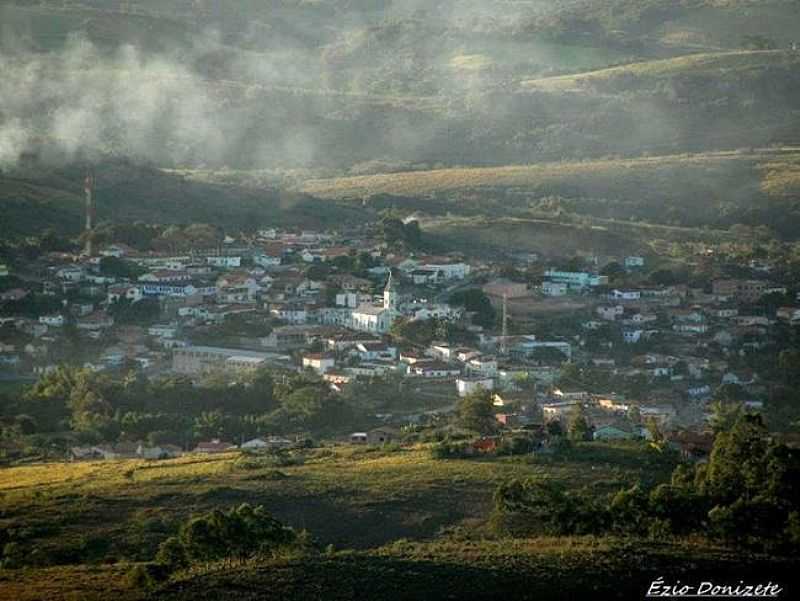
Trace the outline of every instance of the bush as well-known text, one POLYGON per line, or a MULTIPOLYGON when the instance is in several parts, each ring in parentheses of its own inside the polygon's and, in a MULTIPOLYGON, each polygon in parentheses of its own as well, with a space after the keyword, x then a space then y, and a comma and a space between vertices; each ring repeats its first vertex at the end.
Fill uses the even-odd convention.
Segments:
POLYGON ((449 459, 464 458, 470 456, 470 447, 468 443, 459 441, 443 440, 444 441, 432 445, 430 451, 432 459, 449 459))
POLYGON ((205 562, 226 559, 243 560, 254 556, 266 554, 270 555, 280 550, 296 546, 299 540, 298 535, 294 530, 285 526, 271 516, 262 506, 254 507, 244 504, 226 512, 215 510, 210 513, 192 517, 181 526, 178 536, 169 538, 160 546, 156 559, 158 564, 172 570, 187 566, 194 562, 205 562))
POLYGON ((128 582, 132 588, 142 590, 150 590, 156 587, 160 583, 168 579, 169 573, 165 568, 165 566, 154 563, 146 563, 134 566, 128 573, 128 582))
POLYGON ((523 436, 515 436, 503 439, 497 451, 498 455, 511 455, 509 456, 528 454, 534 451, 536 445, 531 437, 523 436))

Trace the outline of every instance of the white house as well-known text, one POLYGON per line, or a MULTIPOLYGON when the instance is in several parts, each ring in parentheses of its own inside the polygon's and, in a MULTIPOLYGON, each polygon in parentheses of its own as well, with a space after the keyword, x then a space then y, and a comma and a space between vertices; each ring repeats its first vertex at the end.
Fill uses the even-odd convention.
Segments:
POLYGON ((600 318, 609 321, 615 321, 619 317, 621 317, 624 313, 624 307, 621 305, 612 305, 614 306, 601 305, 596 308, 596 312, 600 318))
POLYGON ((38 322, 49 327, 62 327, 65 322, 64 316, 59 314, 55 314, 51 315, 44 315, 39 317, 38 322))
POLYGON ((282 257, 276 254, 262 253, 254 255, 253 260, 256 265, 257 265, 267 269, 275 267, 280 266, 282 262, 282 257))
POLYGON ((163 270, 152 271, 142 275, 137 280, 141 282, 156 283, 162 282, 166 283, 189 282, 193 276, 184 270, 179 270, 161 269, 163 270))
POLYGON ((457 378, 456 383, 457 391, 459 397, 465 397, 481 388, 490 391, 494 389, 494 378, 479 377, 471 378, 463 377, 461 378, 457 378))
POLYGON ((644 267, 645 263, 645 259, 640 256, 626 256, 624 260, 624 265, 626 269, 635 269, 644 267))
POLYGON ((107 291, 107 303, 114 303, 124 299, 132 303, 137 302, 143 298, 142 288, 139 286, 123 285, 109 287, 107 291))
POLYGON ((608 277, 585 272, 572 272, 549 269, 544 274, 547 281, 564 284, 571 290, 585 290, 586 288, 600 286, 608 284, 608 277))
POLYGON ((565 296, 568 291, 568 287, 566 283, 560 282, 546 281, 542 283, 541 288, 542 292, 545 296, 556 297, 565 296))
POLYGON ((631 301, 640 300, 641 296, 641 292, 639 290, 621 289, 613 289, 609 294, 609 298, 614 300, 623 301, 631 301))
POLYGON ((498 366, 496 358, 492 356, 485 356, 481 355, 470 359, 466 363, 466 369, 471 374, 489 377, 496 377, 498 366))
POLYGON ((245 442, 240 445, 240 449, 247 451, 259 450, 268 448, 271 446, 264 439, 260 438, 255 438, 245 442))
POLYGON ((409 366, 408 371, 409 375, 412 376, 427 378, 444 378, 457 376, 461 373, 459 368, 450 365, 446 363, 434 361, 428 362, 419 362, 409 366))
POLYGON ((304 368, 311 369, 320 374, 324 374, 329 370, 335 368, 335 358, 331 355, 320 353, 312 353, 302 356, 302 364, 304 368))
POLYGON ((207 264, 213 267, 220 268, 237 268, 241 267, 242 257, 240 256, 210 256, 206 258, 207 264))
POLYGON ((363 341, 356 344, 355 351, 361 360, 366 361, 371 361, 381 359, 387 359, 392 360, 397 358, 397 348, 381 341, 363 341))
POLYGON ((582 406, 583 402, 579 400, 568 400, 559 402, 543 404, 542 407, 543 416, 546 421, 561 420, 567 417, 576 406, 582 406))
POLYGON ((80 266, 69 266, 59 269, 56 273, 57 277, 64 281, 73 282, 81 282, 85 277, 86 272, 84 268, 80 266))
POLYGON ((632 330, 625 330, 623 333, 623 339, 625 343, 631 344, 639 342, 642 338, 643 334, 643 330, 639 329, 634 329, 632 330))
POLYGON ((159 338, 175 338, 177 331, 177 325, 173 324, 158 324, 148 327, 148 335, 159 338))
POLYGON ((462 262, 445 263, 433 262, 425 262, 418 265, 418 269, 432 273, 440 273, 439 279, 450 280, 463 280, 470 272, 470 265, 462 262))

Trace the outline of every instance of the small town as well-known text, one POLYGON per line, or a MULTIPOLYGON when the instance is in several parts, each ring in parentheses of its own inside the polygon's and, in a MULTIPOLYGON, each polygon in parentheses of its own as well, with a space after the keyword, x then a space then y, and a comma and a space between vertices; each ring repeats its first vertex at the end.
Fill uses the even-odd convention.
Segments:
POLYGON ((638 601, 655 597, 769 596, 778 601, 800 597, 800 0, 0 0, 0 601, 638 601))
MULTIPOLYGON (((5 383, 47 381, 66 366, 109 380, 142 380, 201 388, 225 383, 218 397, 186 424, 160 423, 166 408, 155 406, 125 415, 108 406, 87 410, 118 426, 75 428, 77 436, 43 450, 70 459, 174 456, 186 452, 211 453, 239 448, 252 450, 282 448, 325 438, 347 444, 397 444, 425 427, 441 427, 456 412, 458 400, 475 395, 491 395, 494 421, 472 445, 479 452, 494 452, 506 437, 523 432, 539 452, 579 423, 584 440, 664 439, 686 458, 704 460, 712 447, 711 421, 736 410, 761 412, 780 401, 770 397, 772 381, 791 368, 791 353, 780 354, 785 366, 761 365, 758 351, 781 346, 800 326, 800 299, 778 263, 753 259, 744 267, 723 248, 696 248, 681 272, 661 267, 663 256, 546 257, 528 253, 486 258, 450 253, 432 255, 410 250, 407 240, 419 238, 418 223, 389 218, 348 232, 263 229, 250 236, 224 235, 211 226, 193 225, 177 232, 164 231, 145 252, 121 242, 89 243, 79 253, 49 252, 13 266, 3 265, 0 305, 2 379, 5 383), (278 411, 249 423, 233 399, 228 406, 224 387, 248 386, 264 372, 276 382, 302 377, 317 388, 315 403, 328 404, 337 417, 320 428, 306 412, 327 411, 322 407, 278 411), (152 430, 125 427, 126 421, 151 422, 152 430)), ((17 458, 27 452, 6 436, 3 455, 17 458)), ((19 426, 37 432, 35 415, 19 426)))

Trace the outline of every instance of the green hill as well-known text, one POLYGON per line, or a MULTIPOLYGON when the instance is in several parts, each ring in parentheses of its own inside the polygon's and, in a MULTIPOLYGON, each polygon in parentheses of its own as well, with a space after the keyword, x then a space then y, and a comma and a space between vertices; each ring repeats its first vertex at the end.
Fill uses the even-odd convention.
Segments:
POLYGON ((571 91, 582 90, 612 92, 616 89, 619 93, 645 88, 651 89, 661 81, 668 81, 672 78, 705 78, 718 82, 732 83, 759 76, 766 69, 792 71, 800 65, 800 53, 777 50, 743 51, 693 54, 674 58, 634 63, 571 75, 528 80, 521 83, 524 87, 554 91, 571 91))
POLYGON ((767 224, 788 236, 796 236, 800 153, 789 148, 782 150, 724 152, 639 158, 556 163, 490 168, 466 168, 384 174, 307 181, 302 187, 303 192, 322 198, 341 200, 370 200, 378 206, 388 204, 437 214, 451 212, 457 215, 519 216, 560 210, 599 218, 626 221, 633 219, 669 225, 726 227, 734 223, 754 221, 767 224))
MULTIPOLYGON (((365 219, 364 212, 353 207, 330 205, 301 194, 282 192, 264 185, 257 188, 190 180, 182 175, 124 161, 104 161, 94 166, 98 221, 158 223, 162 224, 213 223, 233 231, 241 230, 250 231, 262 224, 331 227, 345 220, 365 219)), ((73 164, 59 168, 35 165, 0 174, 0 209, 4 217, 0 226, 0 238, 16 238, 39 233, 48 227, 68 236, 77 236, 83 226, 85 165, 73 164)))

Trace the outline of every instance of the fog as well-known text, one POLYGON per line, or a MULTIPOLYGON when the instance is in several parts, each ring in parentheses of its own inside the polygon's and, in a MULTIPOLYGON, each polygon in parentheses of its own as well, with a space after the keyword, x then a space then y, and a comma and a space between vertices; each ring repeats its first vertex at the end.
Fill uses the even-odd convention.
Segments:
MULTIPOLYGON (((47 10, 0 7, 0 167, 9 168, 30 152, 49 162, 124 157, 165 166, 262 169, 329 166, 361 173, 370 161, 388 170, 411 165, 505 164, 678 150, 689 139, 691 148, 702 147, 702 140, 723 140, 725 147, 738 146, 741 107, 754 114, 760 101, 758 87, 737 91, 738 82, 709 88, 695 82, 702 93, 690 114, 684 110, 693 82, 673 79, 645 89, 581 90, 555 93, 524 85, 528 80, 642 59, 641 39, 623 43, 583 17, 591 5, 581 0, 554 2, 444 1, 325 1, 308 4, 280 1, 228 4, 212 1, 130 2, 133 13, 115 12, 121 3, 86 0, 82 9, 64 9, 62 3, 43 2, 47 10), (541 20, 567 13, 559 38, 541 20)), ((790 90, 770 88, 770 107, 789 110, 790 90)), ((756 129, 765 140, 771 137, 770 123, 756 129)))

